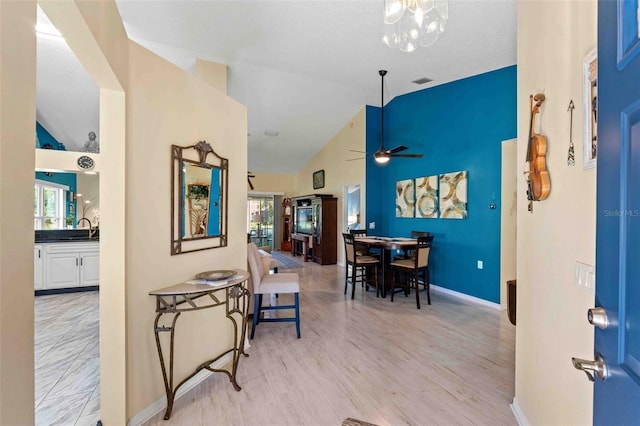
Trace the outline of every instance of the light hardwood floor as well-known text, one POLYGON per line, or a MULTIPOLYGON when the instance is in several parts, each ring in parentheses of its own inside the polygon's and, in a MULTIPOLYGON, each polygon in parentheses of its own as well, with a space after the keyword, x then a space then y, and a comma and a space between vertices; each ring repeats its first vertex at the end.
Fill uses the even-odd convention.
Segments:
MULTIPOLYGON (((509 323, 505 313, 432 292, 432 305, 423 305, 421 311, 415 308, 415 297, 398 295, 395 300, 376 298, 374 290, 366 292, 358 286, 354 301, 344 294, 344 268, 337 266, 320 266, 310 262, 302 269, 296 269, 301 278, 301 339, 297 339, 293 323, 260 323, 248 351, 250 357, 239 360, 238 383, 243 387, 240 392, 234 391, 226 376, 215 374, 176 401, 171 419, 164 422, 161 412, 146 424, 151 425, 339 425, 349 417, 381 425, 517 425, 509 407, 514 393, 514 361, 515 327, 509 323)), ((290 296, 281 295, 278 303, 291 303, 290 296)))

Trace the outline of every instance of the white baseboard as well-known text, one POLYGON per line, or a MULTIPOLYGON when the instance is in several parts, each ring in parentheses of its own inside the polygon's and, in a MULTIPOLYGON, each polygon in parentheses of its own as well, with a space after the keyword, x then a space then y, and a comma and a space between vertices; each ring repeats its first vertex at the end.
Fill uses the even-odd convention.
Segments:
MULTIPOLYGON (((157 414, 165 410, 167 406, 166 396, 164 396, 155 401, 131 418, 128 422, 128 426, 140 426, 157 414)), ((207 370, 201 370, 200 372, 182 385, 176 394, 174 401, 174 403, 185 394, 207 378, 213 373, 207 370)), ((229 353, 212 364, 211 367, 215 369, 220 369, 233 360, 233 354, 229 353)))
POLYGON ((469 295, 452 290, 432 284, 430 286, 432 290, 439 293, 448 295, 462 300, 476 304, 482 305, 490 308, 498 310, 503 310, 500 304, 492 302, 479 298, 469 295))
POLYGON ((519 426, 529 426, 530 424, 527 419, 518 403, 516 396, 515 398, 514 396, 512 404, 510 404, 510 407, 514 415, 519 426))

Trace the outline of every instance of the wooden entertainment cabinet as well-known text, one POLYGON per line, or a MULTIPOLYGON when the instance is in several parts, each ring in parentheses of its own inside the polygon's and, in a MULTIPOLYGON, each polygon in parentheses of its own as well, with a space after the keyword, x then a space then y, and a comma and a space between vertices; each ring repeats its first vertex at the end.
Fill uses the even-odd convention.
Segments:
MULTIPOLYGON (((308 234, 310 237, 310 256, 313 261, 322 265, 337 264, 337 199, 331 195, 323 194, 312 194, 307 196, 293 197, 292 199, 293 215, 292 213, 293 225, 293 232, 297 234, 308 234)), ((299 243, 294 240, 292 244, 299 243)))

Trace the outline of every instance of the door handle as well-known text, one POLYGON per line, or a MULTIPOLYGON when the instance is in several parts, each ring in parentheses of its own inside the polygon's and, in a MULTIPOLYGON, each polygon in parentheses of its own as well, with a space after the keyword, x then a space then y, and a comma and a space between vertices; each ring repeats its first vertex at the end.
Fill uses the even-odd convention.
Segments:
POLYGON ((75 259, 76 266, 78 266, 78 258, 75 259))
POLYGON ((588 321, 591 325, 596 326, 603 330, 607 328, 609 324, 608 316, 605 309, 601 307, 595 307, 597 308, 592 308, 588 310, 588 321))
POLYGON ((81 256, 80 261, 80 265, 83 266, 83 259, 81 256))
POLYGON ((597 354, 595 361, 591 361, 583 359, 572 357, 572 361, 573 365, 576 369, 584 371, 590 381, 594 382, 596 377, 600 380, 604 380, 608 377, 609 373, 608 368, 605 361, 600 354, 597 354))

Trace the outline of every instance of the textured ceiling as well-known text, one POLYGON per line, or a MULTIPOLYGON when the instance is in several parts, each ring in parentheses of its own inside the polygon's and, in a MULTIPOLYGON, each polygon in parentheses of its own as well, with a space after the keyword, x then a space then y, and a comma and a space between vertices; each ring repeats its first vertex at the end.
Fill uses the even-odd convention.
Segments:
POLYGON ((52 35, 56 30, 42 11, 38 8, 36 103, 37 121, 70 151, 79 151, 88 139, 89 130, 97 133, 99 129, 99 89, 95 83, 72 52, 62 37, 52 35))
MULTIPOLYGON (((479 0, 460 1, 450 0, 450 12, 446 31, 433 46, 408 53, 387 48, 382 42, 382 1, 323 0, 317 1, 160 1, 118 0, 117 4, 129 35, 132 39, 190 72, 197 57, 228 65, 228 94, 248 106, 249 169, 255 172, 295 173, 344 126, 364 104, 380 106, 380 84, 379 69, 387 69, 385 101, 402 94, 515 64, 516 60, 516 0, 487 1, 479 0), (435 80, 421 87, 410 82, 421 77, 435 80), (265 130, 280 131, 278 136, 266 136, 265 130)), ((39 62, 38 116, 50 123, 49 111, 60 111, 55 107, 41 108, 41 93, 50 90, 40 84, 40 66, 46 66, 39 62)), ((74 123, 83 143, 94 122, 74 123)), ((63 99, 75 103, 71 87, 63 99)), ((56 103, 55 99, 47 98, 47 103, 56 103)))

